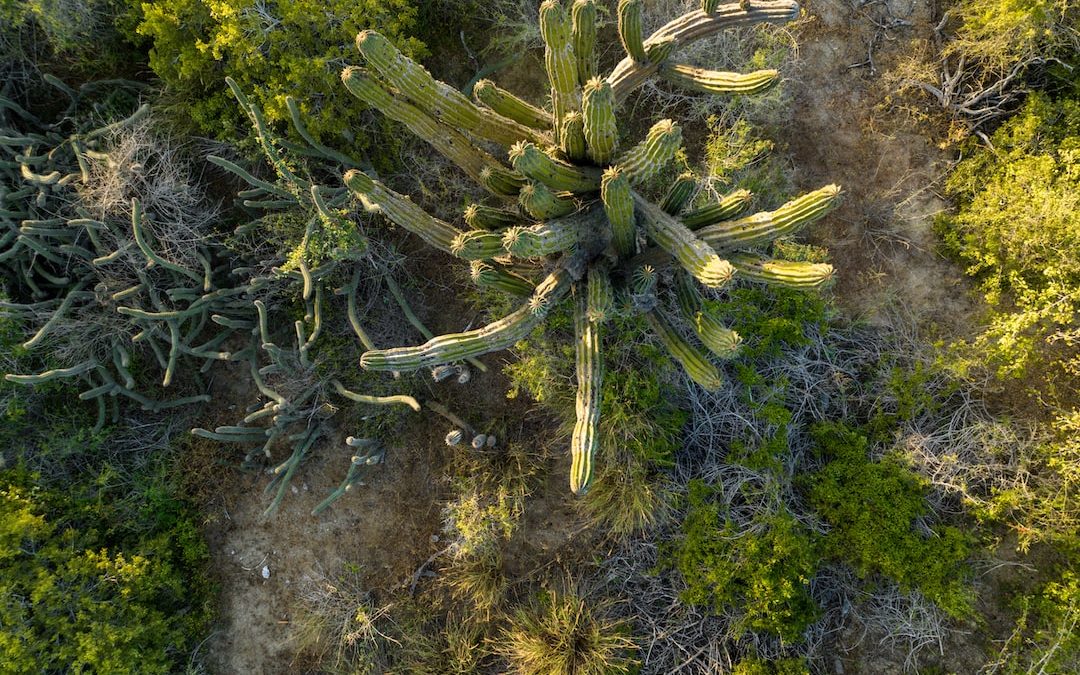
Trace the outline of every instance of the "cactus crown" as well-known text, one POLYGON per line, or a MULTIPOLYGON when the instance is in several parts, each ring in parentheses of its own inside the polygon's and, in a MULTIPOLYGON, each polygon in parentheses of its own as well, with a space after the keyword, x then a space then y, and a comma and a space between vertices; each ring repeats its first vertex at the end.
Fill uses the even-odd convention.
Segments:
POLYGON ((802 287, 818 286, 831 276, 831 266, 768 260, 748 249, 790 234, 823 216, 834 205, 840 189, 831 185, 770 211, 737 218, 750 195, 740 190, 714 204, 684 214, 696 185, 692 175, 681 174, 661 204, 653 204, 634 189, 666 168, 681 147, 681 128, 671 119, 658 120, 639 143, 620 148, 617 108, 633 89, 652 76, 695 92, 752 94, 774 84, 777 71, 743 74, 709 71, 672 62, 680 47, 723 29, 760 22, 786 22, 799 14, 795 0, 762 0, 749 4, 702 2, 702 9, 673 20, 648 37, 642 35, 641 0, 620 0, 617 11, 619 38, 627 54, 606 77, 597 74, 594 0, 576 0, 568 10, 559 0, 544 0, 539 10, 548 82, 547 108, 536 106, 486 80, 476 87, 474 103, 408 59, 377 33, 364 31, 356 41, 368 69, 348 67, 342 77, 351 93, 403 124, 472 176, 492 194, 491 204, 470 207, 464 215, 469 231, 432 217, 378 182, 353 170, 344 180, 366 207, 454 256, 470 260, 475 281, 528 297, 519 310, 476 331, 437 337, 420 346, 367 351, 360 365, 373 370, 402 371, 465 359, 507 347, 528 334, 567 293, 574 295, 578 391, 577 422, 572 439, 572 490, 580 495, 589 487, 597 442, 602 368, 600 329, 615 311, 640 312, 690 378, 705 388, 718 388, 723 380, 710 357, 729 358, 738 346, 739 336, 706 311, 695 284, 718 289, 739 273, 751 280, 802 287), (696 335, 692 343, 660 312, 657 298, 677 289, 684 322, 696 335), (476 141, 491 141, 507 150, 505 162, 485 152, 476 141))

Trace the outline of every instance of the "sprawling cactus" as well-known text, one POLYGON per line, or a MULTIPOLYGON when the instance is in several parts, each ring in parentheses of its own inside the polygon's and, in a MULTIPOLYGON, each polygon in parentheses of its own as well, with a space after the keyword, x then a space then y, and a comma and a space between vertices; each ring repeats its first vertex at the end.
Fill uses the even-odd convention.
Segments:
POLYGON ((681 128, 671 120, 658 120, 640 142, 620 147, 617 108, 632 90, 652 76, 694 92, 751 94, 772 85, 779 75, 772 69, 743 74, 710 71, 673 61, 678 48, 723 29, 761 22, 785 22, 798 15, 795 0, 756 0, 750 3, 703 1, 700 9, 673 20, 649 36, 644 36, 640 0, 620 0, 616 12, 618 35, 627 56, 604 78, 597 73, 595 0, 577 0, 568 8, 558 0, 544 0, 539 9, 551 108, 543 110, 485 80, 476 85, 474 103, 403 55, 379 34, 365 30, 356 41, 367 68, 347 67, 342 76, 349 91, 387 116, 400 121, 487 188, 495 196, 491 205, 470 205, 465 214, 466 229, 433 218, 407 199, 357 169, 346 173, 344 183, 369 211, 378 212, 448 254, 470 261, 476 283, 529 298, 518 310, 480 329, 432 338, 421 346, 368 350, 360 359, 363 369, 402 371, 443 364, 509 347, 539 324, 555 303, 573 295, 577 352, 577 423, 573 431, 571 490, 581 495, 590 485, 598 433, 602 371, 600 325, 616 311, 639 312, 693 381, 710 390, 721 385, 721 372, 709 357, 730 358, 741 338, 708 312, 695 283, 714 290, 736 277, 803 288, 818 286, 831 276, 831 266, 770 260, 751 250, 818 220, 835 205, 840 189, 831 185, 770 211, 736 219, 752 196, 739 189, 712 204, 685 213, 697 186, 693 175, 680 174, 661 203, 653 203, 638 191, 671 163, 681 146, 681 128), (705 349, 694 343, 665 315, 662 291, 673 287, 682 316, 705 349), (494 142, 507 152, 502 161, 479 147, 479 142, 494 142))

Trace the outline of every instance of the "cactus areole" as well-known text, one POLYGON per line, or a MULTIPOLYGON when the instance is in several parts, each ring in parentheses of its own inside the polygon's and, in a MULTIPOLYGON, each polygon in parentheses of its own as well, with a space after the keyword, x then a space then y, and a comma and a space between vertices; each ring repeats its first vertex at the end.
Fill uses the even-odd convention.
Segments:
POLYGON ((363 31, 356 40, 365 67, 347 67, 341 75, 349 91, 390 118, 400 121, 475 179, 492 195, 488 203, 468 207, 459 224, 443 222, 371 177, 354 170, 344 176, 345 184, 365 206, 471 267, 475 282, 526 298, 518 310, 479 329, 435 337, 422 345, 367 351, 360 360, 364 369, 400 372, 453 362, 510 347, 540 324, 555 304, 573 296, 578 387, 570 485, 575 494, 585 494, 593 477, 593 458, 598 444, 603 366, 602 326, 616 312, 641 312, 656 336, 697 385, 715 389, 723 381, 714 360, 732 357, 741 338, 708 312, 699 287, 719 289, 736 277, 803 288, 823 284, 833 273, 829 265, 769 260, 752 250, 817 221, 834 206, 841 190, 833 184, 805 195, 773 211, 741 216, 750 194, 738 189, 714 204, 687 211, 697 184, 692 175, 680 174, 663 200, 655 204, 637 190, 671 163, 681 147, 681 128, 671 119, 658 120, 638 143, 620 146, 617 108, 632 90, 652 77, 692 92, 749 94, 760 91, 777 81, 776 70, 743 74, 712 71, 677 63, 679 48, 724 29, 764 22, 783 23, 799 15, 795 0, 756 0, 750 3, 702 1, 701 7, 666 24, 650 36, 642 35, 641 0, 620 0, 616 15, 625 56, 606 77, 597 73, 595 0, 545 0, 538 8, 549 88, 543 106, 528 102, 484 79, 474 89, 475 101, 434 78, 375 31, 363 31), (665 316, 665 304, 677 308, 682 318, 678 323, 665 316), (497 158, 486 150, 493 144, 504 148, 497 158), (666 292, 677 302, 658 302, 666 292))

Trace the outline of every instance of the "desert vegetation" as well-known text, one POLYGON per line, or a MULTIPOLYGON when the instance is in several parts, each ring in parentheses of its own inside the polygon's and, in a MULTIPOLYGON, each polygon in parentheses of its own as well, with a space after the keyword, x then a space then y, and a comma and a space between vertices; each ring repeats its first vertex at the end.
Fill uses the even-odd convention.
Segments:
POLYGON ((1080 59, 1080 10, 1069 0, 953 0, 932 5, 880 0, 393 0, 389 2, 88 0, 0 3, 0 437, 0 655, 10 672, 645 673, 1073 673, 1080 670, 1080 388, 1080 59))

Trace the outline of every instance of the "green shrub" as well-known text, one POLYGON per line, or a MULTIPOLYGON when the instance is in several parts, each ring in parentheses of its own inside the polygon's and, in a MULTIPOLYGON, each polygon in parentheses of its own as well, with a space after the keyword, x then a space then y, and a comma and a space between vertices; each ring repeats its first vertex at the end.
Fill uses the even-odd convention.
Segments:
POLYGON ((205 580, 199 576, 208 556, 206 546, 190 519, 185 518, 137 539, 113 536, 114 524, 97 518, 93 509, 72 499, 67 492, 34 489, 31 475, 9 470, 0 475, 0 596, 5 600, 0 605, 0 657, 10 673, 108 672, 175 673, 202 636, 209 617, 205 580))
POLYGON ((971 361, 997 364, 1001 376, 1021 374, 1039 354, 1065 353, 1065 367, 1080 367, 1075 317, 1080 310, 1080 101, 1066 99, 1054 100, 1037 93, 1031 96, 1021 112, 1004 124, 991 138, 995 150, 971 148, 971 154, 958 164, 945 185, 960 207, 955 215, 941 216, 936 224, 950 253, 967 265, 967 274, 976 278, 991 309, 988 328, 972 342, 971 361))
POLYGON ((1066 58, 1070 56, 1067 46, 1076 36, 1070 34, 1080 23, 1080 11, 1073 0, 959 0, 949 11, 960 20, 955 38, 947 48, 947 52, 982 61, 994 69, 1007 70, 1012 64, 1033 56, 1051 56, 1060 54, 1066 58))
POLYGON ((243 114, 226 87, 224 77, 231 76, 258 107, 262 108, 269 123, 286 123, 290 118, 285 97, 295 97, 310 132, 323 142, 355 151, 372 147, 364 131, 364 111, 354 98, 347 95, 339 79, 342 66, 361 61, 354 44, 358 31, 377 28, 410 56, 423 57, 427 50, 416 36, 418 8, 411 0, 368 0, 350 1, 280 0, 262 3, 255 0, 129 0, 139 15, 137 33, 151 40, 150 66, 183 103, 184 109, 204 132, 219 137, 233 137, 236 127, 247 129, 243 114))
POLYGON ((767 660, 756 658, 748 658, 739 661, 731 671, 731 675, 809 675, 810 671, 805 658, 787 658, 772 660, 767 660))
POLYGON ((963 617, 971 613, 971 593, 965 583, 966 571, 964 564, 970 550, 969 538, 955 527, 938 527, 929 538, 916 532, 916 521, 929 515, 926 482, 890 455, 877 462, 868 458, 868 443, 865 437, 841 424, 818 424, 812 431, 819 453, 828 461, 821 469, 805 478, 810 504, 831 527, 821 542, 824 555, 849 563, 862 578, 879 574, 896 581, 903 590, 917 590, 952 616, 963 617))
POLYGON ((1036 672, 1049 673, 1070 673, 1080 671, 1080 631, 1076 630, 1080 622, 1080 577, 1074 571, 1066 571, 1060 578, 1047 584, 1036 594, 1021 597, 1018 602, 1022 614, 1013 634, 1003 647, 997 662, 1001 668, 998 672, 1014 675, 1036 672))
POLYGON ((817 607, 810 595, 809 584, 817 569, 817 548, 810 534, 802 528, 791 514, 783 512, 759 517, 753 529, 742 533, 725 517, 720 506, 713 498, 714 489, 696 479, 689 484, 687 515, 682 523, 682 537, 671 548, 663 565, 676 567, 687 585, 682 597, 686 602, 711 608, 719 613, 725 606, 737 606, 744 612, 737 629, 773 632, 789 643, 799 640, 806 627, 816 619, 817 607))

